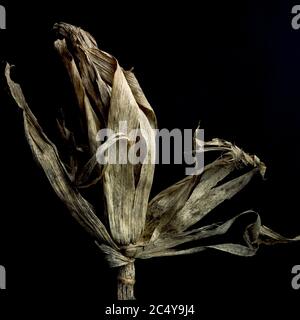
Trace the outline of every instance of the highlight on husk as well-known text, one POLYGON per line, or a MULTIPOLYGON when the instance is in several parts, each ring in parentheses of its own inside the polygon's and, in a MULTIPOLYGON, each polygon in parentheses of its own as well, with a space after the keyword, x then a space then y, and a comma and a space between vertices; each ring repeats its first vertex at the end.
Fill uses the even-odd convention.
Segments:
MULTIPOLYGON (((88 32, 66 23, 58 23, 53 26, 57 36, 54 46, 68 74, 76 100, 76 105, 61 111, 66 115, 62 119, 58 119, 58 132, 64 144, 56 145, 48 138, 26 101, 21 88, 11 77, 12 66, 6 63, 5 74, 10 93, 16 103, 23 113, 25 134, 35 159, 41 166, 58 197, 65 203, 71 214, 90 235, 104 255, 110 267, 118 267, 117 296, 120 300, 134 299, 135 268, 134 263, 136 259, 192 254, 206 250, 218 250, 241 256, 253 256, 261 244, 285 243, 300 240, 300 236, 291 239, 283 237, 262 224, 259 215, 252 211, 246 211, 225 221, 202 226, 199 222, 223 201, 231 198, 246 186, 254 175, 259 174, 263 177, 266 169, 264 163, 256 156, 249 155, 232 143, 219 139, 215 139, 205 143, 205 152, 213 151, 218 155, 213 162, 206 164, 201 174, 188 176, 164 190, 149 201, 149 197, 154 175, 154 163, 134 164, 99 164, 96 159, 96 152, 100 142, 96 140, 97 132, 102 128, 108 128, 115 131, 120 121, 127 121, 128 130, 142 129, 143 139, 147 145, 147 157, 152 157, 155 150, 155 139, 153 129, 157 128, 156 116, 144 94, 133 72, 124 70, 113 56, 99 49, 95 40, 88 32), (244 219, 248 215, 251 222, 243 230, 243 239, 238 243, 223 242, 215 243, 216 236, 227 234, 238 220, 244 219), (93 187, 98 198, 103 197, 103 212, 97 212, 92 199, 86 200, 83 191, 93 187), (63 120, 67 117, 76 123, 71 127, 63 120), (74 114, 65 114, 70 110, 76 110, 80 117, 75 119, 74 114), (211 237, 215 240, 208 244, 211 237), (236 176, 230 179, 232 172, 236 176)), ((110 153, 110 147, 105 145, 106 152, 110 153)), ((119 147, 117 138, 115 144, 119 147)), ((126 139, 128 145, 132 142, 126 139)))

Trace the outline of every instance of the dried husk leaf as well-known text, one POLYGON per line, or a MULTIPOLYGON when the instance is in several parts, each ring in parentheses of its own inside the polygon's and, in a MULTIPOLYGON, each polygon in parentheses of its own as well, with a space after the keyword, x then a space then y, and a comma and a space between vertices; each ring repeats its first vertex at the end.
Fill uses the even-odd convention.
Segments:
MULTIPOLYGON (((55 41, 55 47, 60 54, 72 81, 79 105, 85 112, 87 123, 95 124, 88 128, 91 153, 95 152, 95 136, 100 126, 94 119, 99 109, 102 119, 102 125, 119 135, 118 128, 120 121, 126 121, 128 132, 134 129, 141 129, 144 134, 143 137, 147 144, 148 157, 154 157, 155 147, 154 135, 152 128, 156 128, 156 120, 153 110, 144 95, 133 73, 122 69, 115 58, 97 48, 96 41, 87 33, 79 28, 63 23, 55 24, 55 30, 64 38, 55 41)), ((106 165, 103 174, 103 187, 106 200, 106 208, 110 231, 114 240, 121 245, 127 245, 135 242, 140 238, 144 228, 149 195, 153 178, 154 164, 133 165, 128 162, 126 165, 118 164, 106 165)), ((103 150, 107 149, 109 158, 111 149, 102 144, 103 150)), ((89 173, 95 168, 91 165, 86 165, 89 173)), ((85 175, 81 174, 80 182, 85 175)), ((95 165, 95 161, 91 160, 91 164, 95 165)), ((110 139, 106 144, 112 144, 110 139)), ((118 153, 118 144, 116 143, 118 153)))
POLYGON ((211 142, 207 143, 206 151, 217 151, 221 152, 225 150, 227 153, 221 158, 206 166, 201 175, 188 177, 157 195, 149 204, 146 230, 146 234, 152 233, 151 241, 155 241, 161 234, 185 230, 199 221, 208 213, 225 200, 229 199, 246 186, 256 172, 264 170, 264 164, 257 158, 249 157, 241 150, 225 141, 215 139, 211 142), (238 168, 250 166, 250 171, 247 173, 220 185, 221 181, 238 168), (235 156, 239 154, 238 158, 235 156))
MULTIPOLYGON (((129 162, 125 164, 108 164, 105 170, 103 180, 103 185, 106 198, 106 205, 112 236, 118 244, 125 245, 132 243, 136 243, 141 236, 144 229, 147 206, 153 178, 154 170, 154 165, 146 161, 141 165, 134 165, 129 162), (139 172, 135 171, 138 166, 139 172), (136 172, 138 175, 138 180, 136 177, 136 172)), ((113 80, 108 120, 108 128, 119 134, 124 134, 118 132, 120 121, 126 121, 128 133, 135 129, 140 129, 147 145, 148 159, 154 156, 155 150, 155 138, 154 133, 146 115, 142 112, 137 103, 129 85, 121 68, 117 65, 113 80)), ((135 139, 131 140, 127 137, 127 141, 135 144, 135 139)), ((119 153, 119 144, 115 150, 119 153)), ((129 142, 127 148, 131 147, 129 142)), ((110 153, 108 153, 108 158, 110 157, 110 153)), ((108 149, 109 152, 113 150, 108 149)))
POLYGON ((49 140, 40 126, 37 120, 29 108, 22 91, 20 85, 13 81, 10 76, 12 67, 7 63, 5 70, 5 75, 11 94, 18 106, 22 109, 24 118, 24 126, 26 138, 37 161, 41 166, 54 190, 58 196, 67 206, 75 219, 96 239, 109 245, 114 248, 118 248, 110 236, 105 227, 98 217, 97 217, 91 204, 88 203, 80 194, 73 185, 69 178, 65 168, 59 156, 55 145, 49 140))
MULTIPOLYGON (((78 132, 70 130, 63 119, 58 120, 58 127, 62 140, 71 152, 66 152, 57 148, 46 135, 28 106, 20 86, 11 79, 11 66, 6 64, 5 74, 10 92, 16 103, 23 110, 25 134, 34 156, 43 169, 55 192, 66 205, 75 219, 92 235, 111 267, 121 267, 121 275, 129 275, 134 278, 134 258, 146 259, 156 257, 189 254, 211 249, 217 250, 240 256, 253 256, 261 244, 272 244, 299 241, 300 237, 290 238, 284 237, 261 224, 260 216, 252 211, 246 211, 226 221, 192 228, 222 202, 232 197, 244 188, 257 172, 264 176, 266 168, 257 156, 251 156, 236 146, 224 140, 215 139, 205 144, 205 151, 221 152, 221 157, 206 166, 201 174, 187 177, 164 190, 148 202, 154 171, 154 166, 151 161, 140 164, 112 164, 100 165, 96 159, 96 152, 111 155, 115 146, 118 153, 121 142, 125 142, 128 148, 136 142, 136 137, 129 137, 125 132, 119 132, 119 121, 126 121, 128 133, 133 129, 141 129, 142 137, 147 146, 146 160, 155 159, 155 138, 153 130, 157 127, 155 114, 144 94, 133 72, 123 70, 113 56, 99 49, 95 40, 87 31, 65 23, 60 23, 53 26, 59 36, 54 45, 62 60, 74 89, 80 115, 78 132), (94 187, 104 191, 106 224, 102 223, 91 204, 80 193, 80 189, 94 187), (241 228, 241 242, 233 243, 222 240, 223 235, 230 235, 233 225, 242 221, 249 216, 252 222, 241 228), (112 137, 102 144, 96 140, 97 131, 102 128, 112 129, 115 133, 112 137), (235 178, 229 179, 231 173, 239 173, 235 178)), ((131 296, 126 298, 133 298, 133 285, 129 289, 121 284, 120 288, 121 296, 126 295, 127 289, 131 296)))

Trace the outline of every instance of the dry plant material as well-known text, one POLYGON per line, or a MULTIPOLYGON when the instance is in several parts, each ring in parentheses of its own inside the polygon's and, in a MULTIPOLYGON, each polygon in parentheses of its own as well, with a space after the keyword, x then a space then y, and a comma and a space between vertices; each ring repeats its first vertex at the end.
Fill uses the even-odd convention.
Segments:
MULTIPOLYGON (((54 45, 67 71, 75 93, 77 105, 72 107, 79 115, 75 126, 71 128, 63 121, 58 121, 59 131, 64 143, 64 148, 59 149, 46 135, 27 103, 21 89, 20 85, 11 79, 11 66, 7 63, 5 73, 10 92, 16 103, 23 110, 25 133, 33 154, 43 169, 55 192, 68 208, 72 215, 91 235, 111 266, 119 268, 118 285, 118 300, 134 299, 135 259, 145 259, 156 257, 189 254, 211 249, 218 250, 241 256, 253 256, 261 243, 269 244, 300 240, 300 236, 289 240, 262 225, 258 214, 251 211, 244 212, 227 221, 195 228, 192 227, 225 200, 229 199, 245 187, 255 174, 265 175, 265 166, 258 157, 249 155, 229 142, 218 139, 205 143, 205 151, 219 152, 221 156, 211 163, 207 164, 200 175, 188 176, 160 193, 148 202, 154 174, 154 164, 114 164, 100 165, 96 160, 96 152, 99 147, 109 153, 111 144, 116 142, 123 134, 117 133, 112 141, 105 141, 102 146, 96 139, 97 132, 102 128, 117 130, 120 121, 127 121, 128 129, 142 129, 143 137, 147 144, 147 157, 152 157, 155 152, 155 138, 153 130, 157 125, 154 111, 145 97, 133 72, 122 69, 114 57, 98 48, 95 40, 90 34, 77 27, 61 22, 53 26, 58 36, 54 45), (208 244, 209 238, 227 234, 235 222, 248 215, 252 222, 244 227, 242 243, 218 243, 208 244), (85 199, 82 191, 91 188, 99 190, 99 197, 104 196, 104 212, 96 212, 93 205, 85 199), (236 171, 236 177, 228 180, 228 176, 236 171), (201 245, 203 238, 206 243, 201 245)), ((126 136, 128 145, 133 142, 126 136)))

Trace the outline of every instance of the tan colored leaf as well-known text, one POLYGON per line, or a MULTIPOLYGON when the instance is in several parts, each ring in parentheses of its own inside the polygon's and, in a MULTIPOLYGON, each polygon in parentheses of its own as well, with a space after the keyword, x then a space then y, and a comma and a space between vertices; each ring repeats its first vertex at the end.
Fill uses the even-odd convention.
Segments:
POLYGON ((116 245, 108 233, 105 227, 96 215, 93 208, 79 193, 73 186, 69 178, 64 166, 59 157, 56 147, 47 137, 43 131, 34 115, 32 113, 26 101, 20 86, 12 80, 10 75, 11 71, 11 67, 8 63, 6 66, 5 73, 6 79, 12 96, 19 107, 23 110, 25 134, 34 156, 43 169, 49 181, 59 198, 66 204, 73 216, 94 238, 111 246, 117 249, 116 245))

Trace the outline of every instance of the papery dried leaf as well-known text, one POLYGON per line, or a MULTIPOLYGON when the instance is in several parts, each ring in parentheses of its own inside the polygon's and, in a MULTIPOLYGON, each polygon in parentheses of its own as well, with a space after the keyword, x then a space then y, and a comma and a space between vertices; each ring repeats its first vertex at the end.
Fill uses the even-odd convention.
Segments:
POLYGON ((141 248, 137 247, 137 252, 136 257, 143 259, 147 259, 156 257, 191 254, 203 251, 209 249, 217 250, 240 256, 253 256, 259 248, 259 244, 272 244, 296 242, 300 240, 300 236, 292 238, 287 238, 262 225, 260 217, 258 214, 252 211, 246 211, 225 222, 225 223, 206 226, 186 232, 180 232, 176 234, 168 234, 163 238, 147 244, 141 248), (245 227, 243 233, 244 245, 239 243, 223 243, 208 245, 193 246, 195 241, 206 239, 227 234, 235 222, 249 215, 249 214, 254 216, 254 221, 245 227), (181 249, 177 246, 190 244, 190 248, 181 249))
POLYGON ((109 245, 117 249, 118 248, 110 236, 105 227, 96 215, 93 208, 79 193, 73 186, 70 180, 63 164, 59 157, 56 147, 47 137, 43 131, 34 115, 32 113, 26 101, 20 86, 12 80, 10 75, 11 71, 11 66, 7 63, 5 70, 6 79, 12 96, 19 107, 23 110, 25 134, 34 156, 43 169, 49 181, 59 198, 66 204, 74 218, 96 239, 109 245))
POLYGON ((238 246, 235 248, 242 249, 240 244, 221 244, 200 246, 194 248, 190 248, 182 250, 176 249, 176 247, 185 244, 192 243, 189 245, 193 246, 193 242, 227 234, 230 229, 236 221, 241 219, 249 215, 254 215, 255 218, 253 223, 248 225, 245 229, 243 236, 247 246, 243 252, 247 251, 248 252, 252 251, 253 255, 257 249, 255 245, 258 239, 260 227, 260 219, 259 215, 252 211, 246 211, 223 223, 219 223, 210 225, 195 229, 190 231, 166 234, 152 243, 148 243, 144 248, 142 252, 137 255, 141 258, 148 258, 156 256, 160 256, 161 253, 171 255, 171 252, 178 254, 183 254, 192 253, 202 249, 212 248, 221 250, 221 248, 225 250, 227 245, 228 245, 228 250, 232 251, 235 245, 238 246), (251 233, 251 236, 248 234, 251 233))
MULTIPOLYGON (((154 157, 155 143, 152 128, 156 128, 156 120, 154 112, 144 95, 132 71, 123 71, 114 57, 98 49, 96 42, 90 34, 79 28, 63 23, 55 24, 55 29, 64 39, 55 41, 55 46, 59 51, 68 70, 72 81, 75 85, 75 90, 79 103, 85 106, 86 100, 91 102, 92 110, 95 110, 95 105, 101 111, 102 117, 107 128, 119 135, 119 121, 126 121, 128 132, 134 129, 141 129, 147 147, 148 157, 154 157)), ((154 165, 150 164, 134 165, 127 163, 126 165, 118 164, 106 165, 103 174, 103 187, 106 199, 106 208, 111 234, 116 241, 123 245, 136 242, 140 238, 144 228, 149 195, 153 177, 154 165)), ((113 151, 107 146, 112 143, 111 139, 97 149, 100 154, 106 148, 109 158, 113 151)), ((118 143, 116 145, 118 153, 118 143)), ((92 168, 88 166, 89 171, 92 168)))
MULTIPOLYGON (((87 132, 88 143, 90 148, 90 157, 96 153, 98 145, 96 140, 96 136, 100 128, 100 122, 93 108, 90 100, 87 94, 86 89, 73 57, 67 47, 65 39, 55 41, 55 47, 61 56, 64 64, 68 72, 71 81, 74 87, 74 91, 81 111, 81 119, 85 121, 82 129, 87 132)), ((85 63, 81 63, 82 66, 85 63)))
POLYGON ((198 177, 190 178, 186 178, 173 186, 163 191, 150 202, 149 205, 146 229, 147 235, 152 231, 151 242, 159 238, 161 234, 183 231, 198 222, 207 214, 226 199, 229 199, 241 190, 250 181, 252 177, 264 164, 257 158, 254 159, 239 149, 228 142, 218 140, 214 140, 210 143, 207 143, 210 152, 213 144, 214 151, 224 151, 228 152, 224 156, 205 167, 203 173, 198 177), (243 166, 255 167, 250 172, 216 187, 216 185, 229 175, 230 173, 243 166), (238 157, 235 156, 238 152, 238 157))
MULTIPOLYGON (((64 148, 60 153, 43 131, 26 102, 20 86, 10 78, 11 65, 7 64, 5 74, 11 94, 18 106, 23 110, 25 134, 34 156, 43 169, 55 192, 66 205, 74 217, 93 237, 111 267, 121 267, 119 277, 121 298, 133 298, 134 268, 133 263, 136 258, 145 259, 155 257, 189 254, 211 249, 217 250, 240 256, 251 256, 255 254, 260 244, 272 244, 299 241, 300 237, 286 238, 263 225, 258 214, 249 210, 226 221, 190 229, 217 206, 243 189, 257 172, 264 176, 266 168, 257 156, 251 156, 236 146, 224 140, 216 139, 205 143, 205 152, 214 151, 221 152, 222 156, 206 166, 200 175, 188 176, 160 193, 148 204, 148 200, 154 174, 155 138, 153 129, 157 127, 155 114, 144 94, 133 72, 123 70, 113 56, 99 49, 95 40, 87 31, 65 23, 60 23, 53 26, 60 38, 55 41, 55 46, 69 75, 78 104, 77 108, 79 119, 73 113, 71 117, 76 123, 73 128, 68 128, 64 120, 57 122, 64 148), (126 163, 106 164, 100 165, 97 161, 97 156, 110 158, 119 152, 122 141, 129 148, 138 141, 136 136, 127 135, 133 129, 139 129, 147 151, 143 163, 133 164, 129 160, 125 151, 126 163), (87 188, 100 182, 102 183, 106 207, 107 229, 95 213, 93 206, 80 195, 79 188, 87 188), (234 243, 223 240, 223 236, 231 235, 232 226, 248 216, 254 217, 246 227, 241 224, 241 241, 234 243), (100 128, 110 129, 115 133, 104 142, 97 141, 96 136, 100 128), (225 182, 230 173, 246 168, 247 172, 225 182), (121 121, 126 121, 128 131, 123 133, 119 127, 121 121)), ((195 146, 204 143, 195 137, 195 146)))
POLYGON ((281 243, 287 243, 291 242, 300 241, 300 235, 293 238, 288 238, 283 236, 267 227, 263 225, 260 229, 260 238, 259 242, 263 244, 270 245, 281 243))
POLYGON ((257 171, 257 169, 254 169, 249 172, 224 184, 210 189, 205 187, 203 189, 201 182, 194 191, 184 207, 179 211, 171 222, 169 228, 170 230, 183 231, 190 227, 199 221, 216 207, 224 201, 231 198, 245 187, 249 182, 253 176, 257 171))
MULTIPOLYGON (((136 242, 140 238, 144 228, 147 205, 153 178, 154 170, 154 164, 142 163, 136 185, 135 166, 127 160, 127 164, 108 164, 104 174, 103 184, 107 202, 107 208, 110 225, 110 229, 114 239, 119 243, 123 245, 136 242)), ((155 149, 155 140, 154 133, 148 120, 144 114, 140 109, 132 93, 121 68, 118 66, 115 72, 112 89, 111 103, 109 113, 108 128, 116 132, 119 130, 119 123, 126 120, 128 132, 135 129, 140 129, 147 146, 148 158, 154 155, 155 149)), ((108 158, 113 150, 109 149, 108 158)), ((120 149, 117 146, 117 155, 120 149)), ((135 137, 133 137, 133 143, 135 143, 135 137)))

